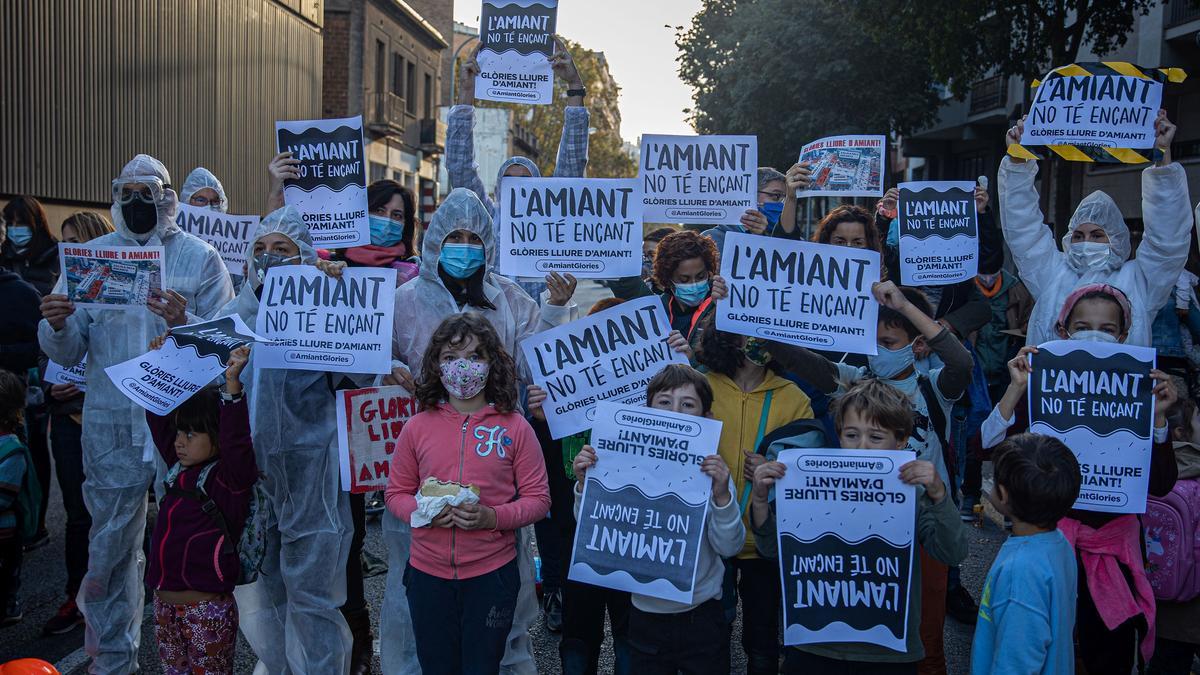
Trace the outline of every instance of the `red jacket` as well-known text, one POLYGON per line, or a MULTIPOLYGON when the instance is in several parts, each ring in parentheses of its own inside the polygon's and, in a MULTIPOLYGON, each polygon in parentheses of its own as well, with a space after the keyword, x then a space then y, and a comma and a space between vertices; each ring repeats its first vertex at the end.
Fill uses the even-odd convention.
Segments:
POLYGON ((387 509, 408 523, 417 506, 415 496, 422 482, 429 477, 477 486, 481 504, 494 508, 496 515, 495 531, 424 527, 412 529, 410 564, 424 573, 446 579, 466 579, 484 575, 510 562, 516 555, 514 530, 545 518, 550 506, 546 469, 534 431, 519 413, 500 413, 490 405, 471 415, 462 414, 446 403, 415 415, 404 427, 392 458, 386 495, 387 509))

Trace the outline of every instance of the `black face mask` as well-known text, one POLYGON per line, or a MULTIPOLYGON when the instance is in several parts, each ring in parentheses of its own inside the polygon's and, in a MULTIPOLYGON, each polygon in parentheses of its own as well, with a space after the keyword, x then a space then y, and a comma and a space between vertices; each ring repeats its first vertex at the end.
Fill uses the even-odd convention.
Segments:
POLYGON ((155 228, 158 219, 156 205, 142 201, 137 198, 129 203, 121 206, 122 217, 130 231, 138 235, 149 233, 155 228))

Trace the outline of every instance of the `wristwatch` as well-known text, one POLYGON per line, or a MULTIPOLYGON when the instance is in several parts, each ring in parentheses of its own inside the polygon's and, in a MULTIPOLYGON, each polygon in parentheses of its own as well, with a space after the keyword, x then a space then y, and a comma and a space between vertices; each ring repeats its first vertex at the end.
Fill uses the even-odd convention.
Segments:
POLYGON ((567 89, 566 93, 570 97, 578 96, 582 97, 586 96, 587 92, 586 88, 581 87, 577 89, 567 89))

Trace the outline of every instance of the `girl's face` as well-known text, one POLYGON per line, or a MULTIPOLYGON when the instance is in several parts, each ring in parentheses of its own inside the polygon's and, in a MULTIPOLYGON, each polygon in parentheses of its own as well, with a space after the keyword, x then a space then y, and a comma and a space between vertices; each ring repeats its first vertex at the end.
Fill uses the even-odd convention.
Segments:
POLYGON ((62 242, 74 244, 82 243, 79 237, 79 235, 75 227, 70 224, 63 224, 61 232, 62 242))
POLYGON ((862 249, 866 248, 867 243, 865 227, 861 222, 846 221, 838 224, 831 234, 830 239, 831 245, 862 249))
POLYGON ((874 420, 868 419, 858 410, 846 410, 843 416, 842 425, 839 434, 842 447, 848 449, 886 449, 890 450, 903 449, 907 443, 907 439, 897 438, 894 432, 882 429, 874 420))
POLYGON ((1060 337, 1065 339, 1079 331, 1096 331, 1108 334, 1116 338, 1118 342, 1124 342, 1128 333, 1122 330, 1123 317, 1121 308, 1116 302, 1100 298, 1090 298, 1077 302, 1068 317, 1066 326, 1060 326, 1060 337))
POLYGON ((676 388, 657 392, 649 403, 649 407, 657 409, 698 416, 704 416, 701 399, 694 385, 687 384, 676 388))
POLYGON ((1092 223, 1084 223, 1077 227, 1072 233, 1071 243, 1081 243, 1085 242, 1102 243, 1109 243, 1109 238, 1107 234, 1099 225, 1092 223))
POLYGON ((218 454, 209 434, 200 432, 193 432, 177 431, 175 441, 175 450, 180 464, 185 467, 189 467, 207 462, 218 454))
POLYGON ((711 274, 710 270, 706 267, 703 259, 698 257, 683 260, 678 265, 672 275, 672 282, 679 285, 688 284, 705 281, 710 278, 711 274))
POLYGON ((289 258, 300 255, 299 246, 288 237, 281 233, 275 232, 266 235, 255 241, 253 252, 255 256, 265 253, 271 253, 289 258))
POLYGON ((486 355, 480 351, 479 340, 473 335, 467 335, 460 341, 456 343, 449 343, 443 346, 439 354, 439 363, 446 363, 452 362, 460 358, 472 362, 488 363, 489 361, 486 355))
POLYGON ((443 240, 443 244, 466 244, 483 245, 482 239, 476 233, 463 229, 455 229, 443 240))

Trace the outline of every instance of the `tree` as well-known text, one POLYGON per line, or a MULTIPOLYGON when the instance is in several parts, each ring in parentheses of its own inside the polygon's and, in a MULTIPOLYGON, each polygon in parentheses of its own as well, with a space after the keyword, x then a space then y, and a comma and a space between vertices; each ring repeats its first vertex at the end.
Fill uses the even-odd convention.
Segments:
POLYGON ((919 50, 855 28, 851 3, 833 3, 822 0, 706 0, 688 28, 677 32, 680 78, 694 89, 692 120, 699 133, 757 134, 760 164, 785 169, 795 162, 803 143, 828 135, 851 133, 909 133, 934 121, 939 102, 934 79, 919 50))

